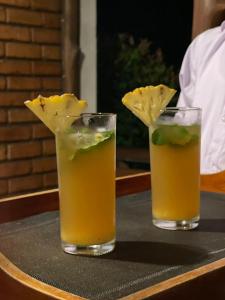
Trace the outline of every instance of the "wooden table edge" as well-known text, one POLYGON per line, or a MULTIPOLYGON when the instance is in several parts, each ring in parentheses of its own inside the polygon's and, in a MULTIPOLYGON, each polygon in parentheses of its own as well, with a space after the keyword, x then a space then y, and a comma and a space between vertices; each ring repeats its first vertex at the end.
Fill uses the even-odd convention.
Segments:
MULTIPOLYGON (((33 291, 39 293, 41 297, 43 294, 52 297, 49 299, 66 300, 78 300, 87 299, 71 293, 62 290, 54 287, 36 279, 30 276, 18 268, 0 252, 0 280, 1 278, 1 273, 4 272, 8 276, 8 280, 16 281, 18 283, 25 286, 33 291)), ((216 261, 200 267, 191 271, 186 272, 182 274, 161 282, 152 286, 142 289, 127 296, 120 298, 120 300, 145 299, 146 297, 150 297, 160 293, 165 292, 180 285, 200 277, 206 274, 209 275, 210 273, 225 267, 225 258, 216 261)), ((3 299, 7 299, 6 297, 3 299)))
POLYGON ((205 275, 209 275, 210 273, 223 268, 225 267, 225 258, 216 261, 200 267, 198 268, 184 273, 163 281, 150 287, 145 288, 130 295, 120 298, 120 300, 144 299, 147 297, 149 297, 153 296, 162 292, 165 292, 179 285, 183 284, 200 277, 205 275))
MULTIPOLYGON (((0 252, 0 267, 1 271, 5 273, 10 279, 15 281, 31 289, 35 292, 53 297, 55 297, 52 299, 63 300, 61 299, 70 300, 79 300, 86 299, 79 296, 75 295, 54 287, 41 281, 36 279, 22 271, 17 267, 7 258, 0 252)), ((0 280, 1 278, 1 272, 0 274, 0 280)), ((3 299, 7 299, 6 297, 3 299)))

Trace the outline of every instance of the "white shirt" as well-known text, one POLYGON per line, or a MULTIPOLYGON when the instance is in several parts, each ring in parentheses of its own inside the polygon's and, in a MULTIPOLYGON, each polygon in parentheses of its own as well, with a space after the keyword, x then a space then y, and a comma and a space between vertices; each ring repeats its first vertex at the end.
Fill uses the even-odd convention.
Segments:
POLYGON ((202 128, 201 151, 201 173, 204 174, 216 173, 225 170, 225 20, 220 26, 205 31, 194 39, 188 48, 184 57, 179 77, 181 90, 177 106, 192 106, 202 108, 202 128))

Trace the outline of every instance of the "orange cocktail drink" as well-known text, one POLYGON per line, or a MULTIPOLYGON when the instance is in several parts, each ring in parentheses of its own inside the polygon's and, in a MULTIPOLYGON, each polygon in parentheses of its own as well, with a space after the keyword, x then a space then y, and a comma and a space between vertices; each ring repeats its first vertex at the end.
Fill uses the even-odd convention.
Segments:
POLYGON ((194 108, 166 108, 156 122, 154 127, 149 129, 150 135, 151 183, 152 181, 152 209, 153 223, 160 228, 171 229, 191 229, 198 226, 200 209, 200 115, 201 117, 200 109, 194 108))
POLYGON ((57 131, 56 138, 57 157, 60 201, 60 223, 62 244, 65 251, 74 254, 83 254, 100 255, 113 250, 115 242, 115 141, 115 136, 116 116, 112 114, 84 114, 76 120, 71 127, 65 131, 57 131))

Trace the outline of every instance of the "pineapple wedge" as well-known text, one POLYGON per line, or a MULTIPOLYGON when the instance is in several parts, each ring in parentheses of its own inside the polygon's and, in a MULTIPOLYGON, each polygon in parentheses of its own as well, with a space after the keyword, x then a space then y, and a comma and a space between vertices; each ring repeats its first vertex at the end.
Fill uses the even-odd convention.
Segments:
POLYGON ((56 95, 48 97, 44 97, 40 95, 36 98, 32 100, 28 100, 23 103, 55 134, 58 127, 61 129, 66 129, 72 124, 76 117, 80 115, 84 111, 87 106, 87 102, 84 100, 78 100, 74 94, 67 93, 60 96, 56 95), (74 118, 65 118, 66 115, 74 116, 74 118))
POLYGON ((159 116, 162 109, 164 109, 176 92, 176 90, 161 84, 157 86, 149 86, 137 88, 133 91, 127 93, 122 99, 122 103, 137 117, 148 127, 153 125, 156 120, 159 116))

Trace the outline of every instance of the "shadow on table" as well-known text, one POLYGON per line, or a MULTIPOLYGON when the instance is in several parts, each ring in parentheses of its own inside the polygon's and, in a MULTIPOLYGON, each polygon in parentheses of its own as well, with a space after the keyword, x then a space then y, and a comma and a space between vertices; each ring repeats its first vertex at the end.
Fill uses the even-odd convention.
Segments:
POLYGON ((208 256, 206 250, 198 247, 194 247, 185 245, 181 245, 158 242, 151 242, 145 241, 141 242, 133 241, 117 241, 115 249, 112 253, 105 255, 104 258, 116 260, 136 262, 163 265, 189 265, 201 262, 204 258, 205 260, 208 256))
POLYGON ((199 226, 197 230, 201 232, 220 232, 225 233, 225 219, 200 219, 199 226))

